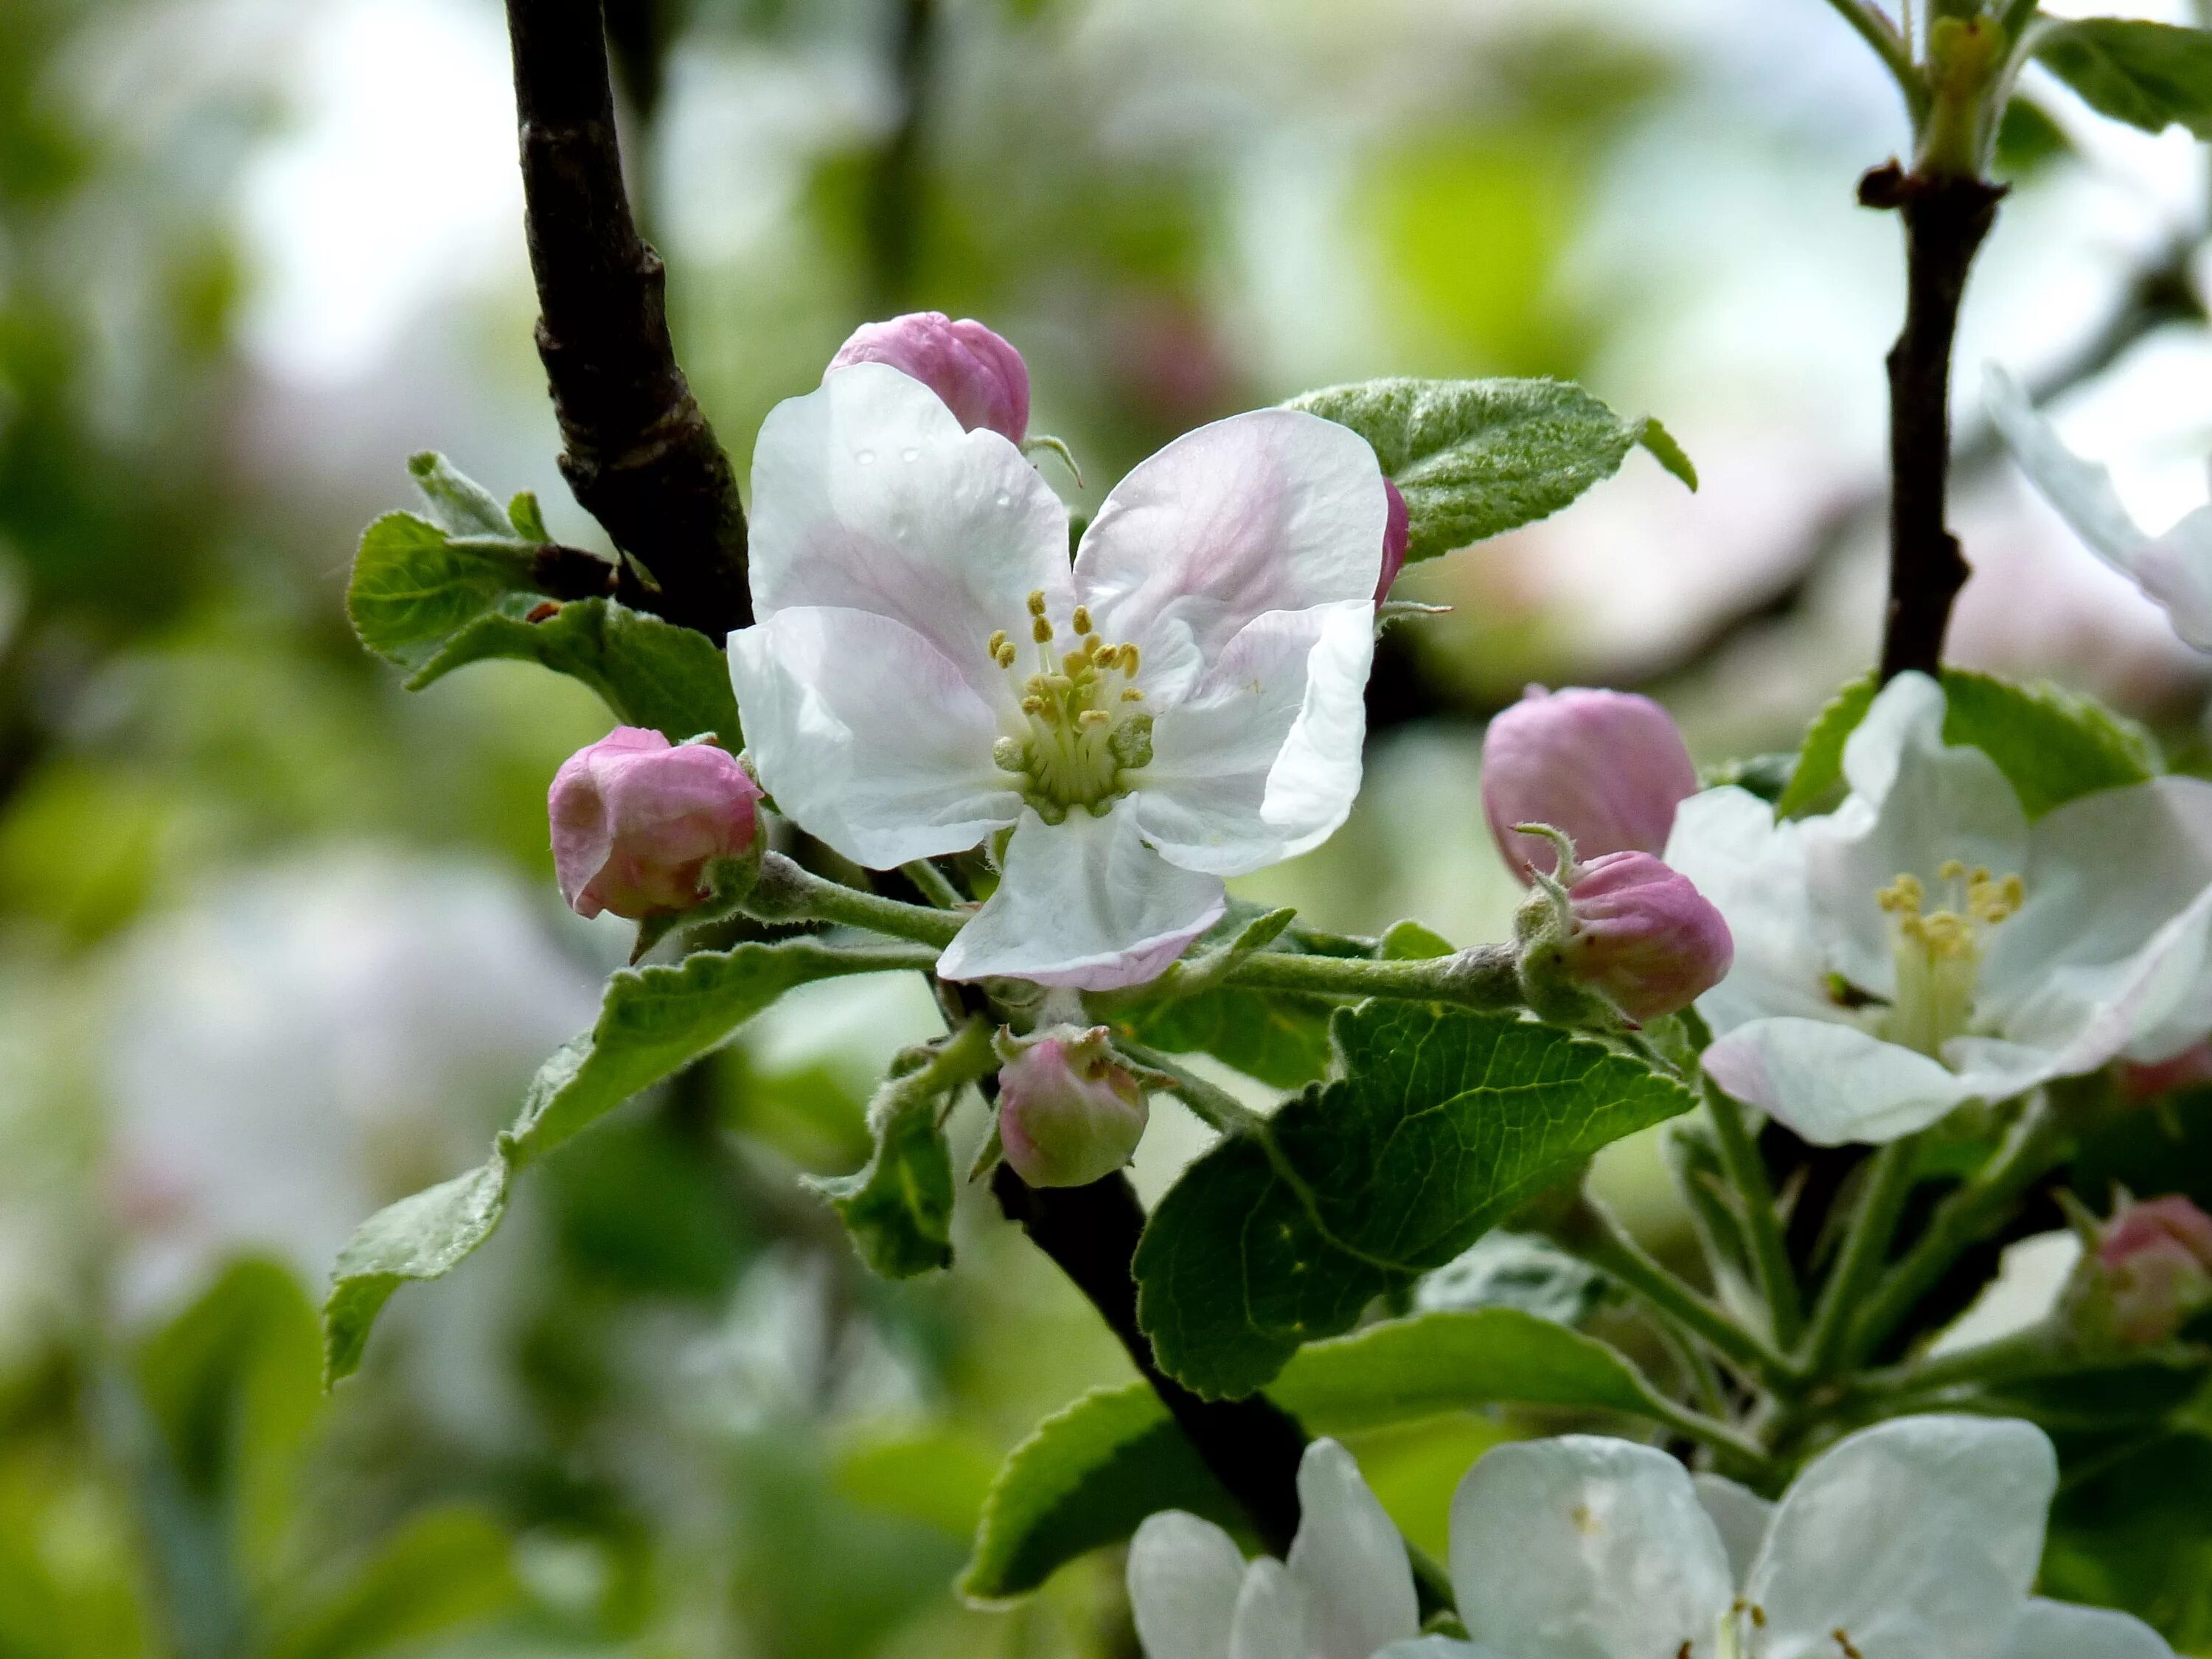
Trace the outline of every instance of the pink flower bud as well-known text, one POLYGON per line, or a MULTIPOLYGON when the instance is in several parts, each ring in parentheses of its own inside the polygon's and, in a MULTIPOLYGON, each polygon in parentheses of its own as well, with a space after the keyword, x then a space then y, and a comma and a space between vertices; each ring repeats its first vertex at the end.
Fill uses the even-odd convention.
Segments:
POLYGON ((2200 1041, 2167 1060, 2154 1063, 2120 1062, 2118 1068, 2119 1089, 2124 1099, 2135 1103, 2212 1080, 2212 1042, 2200 1041))
POLYGON ((1026 436, 1030 400, 1029 374, 1023 359, 1012 345, 981 323, 969 319, 952 320, 939 312, 908 313, 885 322, 867 324, 856 330, 835 355, 824 374, 860 362, 880 362, 899 370, 933 390, 969 431, 988 427, 1019 445, 1026 436))
POLYGON ((619 726, 605 738, 574 753, 557 772, 548 797, 556 870, 563 896, 578 913, 589 918, 605 911, 632 919, 690 908, 705 897, 709 861, 742 856, 754 847, 759 788, 734 757, 708 743, 673 745, 657 730, 619 726))
POLYGON ((2124 1206, 2100 1230, 2094 1261, 2103 1304, 2109 1309, 2112 1334, 2125 1344, 2148 1344, 2171 1338, 2193 1315, 2212 1306, 2212 1218, 2187 1199, 2176 1195, 2124 1206))
POLYGON ((1382 563, 1375 600, 1380 606, 1405 565, 1409 544, 1410 524, 1408 507, 1396 484, 1385 477, 1388 509, 1382 550, 1382 563))
POLYGON ((1723 918, 1687 878, 1644 852, 1615 852, 1577 866, 1567 890, 1573 921, 1562 946, 1562 959, 1569 975, 1603 995, 1631 1018, 1641 1022, 1679 1012, 1724 978, 1733 958, 1733 939, 1723 918))
POLYGON ((1514 824, 1540 821, 1566 832, 1584 860, 1624 851, 1663 853, 1678 803, 1699 789, 1697 774, 1680 732, 1665 709, 1647 697, 1608 690, 1574 689, 1552 693, 1531 685, 1523 699, 1492 720, 1483 746, 1481 787, 1486 815, 1501 853, 1525 882, 1530 866, 1549 873, 1557 860, 1549 842, 1513 832, 1514 824))
POLYGON ((1106 1027, 1079 1033, 1067 1028, 1024 1044, 1000 1070, 1000 1132, 1006 1160, 1025 1182, 1036 1187, 1076 1187, 1102 1179, 1128 1163, 1146 1129, 1149 1111, 1134 1078, 1110 1058, 1106 1027))

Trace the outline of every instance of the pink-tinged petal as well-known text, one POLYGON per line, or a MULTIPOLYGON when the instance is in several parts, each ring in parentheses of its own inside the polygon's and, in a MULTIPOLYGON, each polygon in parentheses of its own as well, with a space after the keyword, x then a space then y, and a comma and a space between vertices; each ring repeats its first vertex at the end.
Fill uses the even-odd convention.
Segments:
POLYGON ((998 1118, 1005 1159, 1031 1187, 1077 1187, 1100 1180, 1129 1163, 1149 1121, 1147 1104, 1133 1075, 1113 1060, 1108 1030, 1102 1026, 1082 1031, 1063 1026, 1024 1044, 1000 1066, 998 1118))
POLYGON ((1882 1144, 1929 1126, 1986 1086, 1916 1051, 1881 1041, 1853 1025, 1792 1017, 1753 1019, 1715 1042, 1702 1056, 1705 1072, 1735 1097, 1762 1109, 1815 1145, 1882 1144))
POLYGON ((1026 436, 1030 400, 1030 376, 1020 354, 1012 344, 979 321, 950 319, 940 312, 913 313, 858 328, 834 356, 824 375, 862 362, 888 364, 931 388, 967 429, 988 428, 1018 445, 1026 436))
POLYGON ((1153 730, 1154 759, 1138 776, 1134 810, 1146 837, 1164 857, 1185 868, 1227 876, 1249 872, 1317 846, 1343 823, 1359 787, 1364 729, 1364 693, 1373 649, 1372 610, 1365 600, 1353 600, 1258 617, 1232 639, 1182 701, 1158 717, 1153 730))
POLYGON ((1665 863, 1692 879, 1701 894, 1720 911, 1730 931, 1734 954, 1729 975, 1698 1002, 1699 1012, 1722 1035, 1753 1019, 1786 1014, 1820 1019, 1844 1017, 1826 994, 1827 964, 1807 889, 1802 823, 1794 820, 1776 821, 1770 804, 1738 787, 1725 787, 1700 793, 1680 805, 1664 854, 1665 863))
POLYGON ((1547 840, 1515 832, 1517 823, 1546 823, 1569 835, 1583 860, 1632 849, 1656 855, 1665 851, 1679 804, 1698 791, 1698 776, 1680 731, 1663 707, 1641 695, 1572 688, 1553 693, 1532 685, 1520 702, 1496 716, 1485 736, 1480 790, 1492 834, 1509 863, 1525 882, 1530 866, 1549 874, 1556 865, 1556 852, 1547 840))
POLYGON ((1389 507, 1384 538, 1382 565, 1375 595, 1375 602, 1379 607, 1403 568, 1408 553, 1410 538, 1410 515, 1407 503, 1395 483, 1386 478, 1384 483, 1389 507))
POLYGON ((1075 567, 1076 589, 1109 642, 1134 641, 1147 662, 1143 684, 1156 701, 1172 702, 1249 623, 1269 611, 1297 611, 1356 599, 1371 607, 1381 570, 1389 507, 1380 470, 1367 442, 1342 426, 1300 411, 1272 410, 1243 414, 1200 428, 1170 444, 1132 471, 1111 493, 1083 538, 1075 567))
POLYGON ((863 362, 830 374, 818 391, 777 405, 763 425, 755 452, 750 547, 751 588, 757 617, 765 622, 791 606, 826 606, 870 612, 898 622, 931 643, 992 707, 1012 719, 1016 697, 1006 673, 989 658, 989 636, 1003 629, 1026 641, 1030 592, 1045 592, 1051 616, 1063 623, 1072 610, 1066 510, 1050 488, 1008 441, 989 429, 969 433, 927 386, 884 364, 863 362))
POLYGON ((963 981, 1003 976, 1097 992, 1142 983, 1163 973, 1225 910, 1225 894, 1219 878, 1178 868, 1146 845, 1126 797, 1103 819, 1078 808, 1055 826, 1025 810, 1008 845, 1000 886, 944 952, 937 970, 944 978, 963 981))
POLYGON ((1721 981, 1729 969, 1734 946, 1727 923, 1688 878, 1641 851, 1612 854, 1578 866, 1568 892, 1575 925, 1563 945, 1563 961, 1577 980, 1599 991, 1631 1018, 1644 1022, 1680 1011, 1721 981))
POLYGON ((780 811, 847 857, 871 868, 889 868, 915 858, 965 850, 1019 816, 1022 802, 991 758, 998 726, 993 714, 948 659, 920 635, 893 620, 860 611, 804 607, 787 610, 729 638, 731 672, 754 766, 780 811))
POLYGON ((633 919, 690 908, 704 896, 708 862, 744 854, 756 840, 758 787, 733 757, 708 743, 673 746, 657 731, 623 726, 573 756, 558 771, 549 793, 549 817, 556 870, 563 897, 587 918, 608 911, 633 919))

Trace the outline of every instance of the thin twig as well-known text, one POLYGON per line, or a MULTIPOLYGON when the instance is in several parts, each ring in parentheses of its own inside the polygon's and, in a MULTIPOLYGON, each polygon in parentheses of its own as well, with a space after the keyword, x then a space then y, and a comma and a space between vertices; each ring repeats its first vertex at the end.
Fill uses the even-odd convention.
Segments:
POLYGON ((1799 1288, 1781 1230, 1771 1178, 1759 1149, 1749 1133, 1741 1105, 1707 1077, 1703 1091, 1719 1158, 1741 1202, 1748 1255, 1754 1281, 1768 1311, 1771 1339, 1784 1352, 1795 1346, 1802 1333, 1802 1308, 1799 1288))
POLYGON ((578 501, 655 579, 653 610, 717 641, 751 620, 745 561, 745 525, 731 465, 678 367, 667 325, 663 262, 638 235, 626 191, 615 124, 600 0, 507 0, 530 252, 541 313, 536 333, 564 445, 559 465, 578 501))

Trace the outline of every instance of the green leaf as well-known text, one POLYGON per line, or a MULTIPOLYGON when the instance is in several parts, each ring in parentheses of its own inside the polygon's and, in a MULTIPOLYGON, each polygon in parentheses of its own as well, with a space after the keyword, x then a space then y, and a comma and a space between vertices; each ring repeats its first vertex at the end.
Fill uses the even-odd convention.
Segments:
POLYGON ((348 590, 348 613, 364 645, 408 672, 409 689, 421 690, 459 666, 496 657, 536 662, 591 685, 624 724, 657 728, 675 741, 711 732, 732 750, 741 744, 737 710, 723 656, 708 638, 600 597, 553 605, 535 580, 532 558, 547 535, 535 497, 524 491, 506 509, 440 456, 426 453, 409 464, 431 516, 395 512, 376 520, 363 535, 348 590))
POLYGON ((1237 1397, 1266 1384, 1302 1344, 1349 1329, 1370 1302, 1451 1261, 1488 1229, 1610 1141, 1690 1109, 1689 1091, 1638 1061, 1553 1027, 1506 1017, 1378 1002, 1338 1013, 1333 1032, 1346 1073, 1339 1081, 1309 1087, 1252 1133, 1228 1137, 1187 1170, 1153 1212, 1135 1257, 1139 1321, 1164 1370, 1204 1397, 1237 1397))
POLYGON ((2033 55, 2099 112, 2154 134, 2178 123, 2199 138, 2212 138, 2212 32, 2132 19, 2095 18, 2045 25, 2034 39, 2033 55))
MULTIPOLYGON (((1969 671, 1946 669, 1942 674, 1948 708, 1942 734, 1948 743, 1983 748, 2013 785, 2031 819, 2084 794, 2148 781, 2164 769, 2154 742, 2143 729, 2093 701, 2044 683, 2023 684, 1969 671)), ((1790 783, 1777 804, 1778 815, 1787 817, 1818 805, 1841 782, 1844 745, 1873 702, 1875 688, 1871 676, 1847 686, 1823 709, 1808 731, 1790 783)))
POLYGON ((870 1117, 874 1149, 867 1164, 852 1176, 807 1178, 805 1183, 824 1194, 844 1222, 871 1269, 889 1279, 909 1278, 951 1265, 951 1230, 955 1188, 949 1146, 938 1121, 939 1097, 906 1097, 888 1090, 870 1117))
POLYGON ((1443 937, 1414 920, 1401 920, 1388 927, 1379 939, 1377 956, 1382 960, 1416 960, 1432 959, 1454 954, 1455 947, 1443 937))
POLYGON ((389 1206, 365 1221, 340 1254, 324 1311, 325 1377, 332 1382, 355 1370, 376 1315, 403 1281, 441 1278, 490 1236, 504 1213, 514 1175, 626 1101, 727 1040, 740 1024, 797 985, 830 977, 927 966, 933 953, 908 947, 843 948, 800 939, 694 954, 680 964, 618 971, 610 978, 595 1027, 551 1055, 532 1081, 516 1122, 497 1138, 491 1158, 477 1169, 389 1206))
MULTIPOLYGON (((1601 1343, 1515 1309, 1492 1308, 1470 1312, 1437 1312, 1378 1324, 1352 1336, 1312 1344, 1291 1358, 1268 1394, 1315 1435, 1340 1435, 1438 1417, 1499 1401, 1642 1414, 1652 1403, 1650 1386, 1628 1362, 1601 1343)), ((1236 1528, 1246 1524, 1241 1510, 1212 1479, 1148 1385, 1134 1383, 1091 1393, 1044 1423, 1006 1460, 991 1492, 961 1589, 976 1599, 1003 1599, 1034 1590, 1060 1565, 1092 1548, 1126 1540, 1146 1516, 1163 1508, 1183 1508, 1236 1528)))
POLYGON ((300 1597, 301 1604, 281 1613, 261 1652, 269 1659, 356 1659, 414 1644, 501 1613, 520 1599, 520 1587, 512 1565, 512 1544, 505 1530, 488 1515, 456 1505, 415 1514, 378 1546, 368 1559, 333 1586, 300 1597))
POLYGON ((1331 1057, 1328 1024, 1334 1005, 1323 999, 1292 993, 1268 993, 1231 988, 1206 992, 1143 1008, 1120 1023, 1125 1034, 1150 1047, 1174 1054, 1204 1053, 1274 1088, 1292 1089, 1326 1075, 1331 1057))
POLYGON ((1430 558, 1547 516, 1616 471, 1632 447, 1642 443, 1671 472, 1695 489, 1695 471, 1672 437, 1654 420, 1625 421, 1577 385, 1547 380, 1431 380, 1391 377, 1304 393, 1288 404, 1342 423, 1366 437, 1407 501, 1409 516, 1408 562, 1430 558))

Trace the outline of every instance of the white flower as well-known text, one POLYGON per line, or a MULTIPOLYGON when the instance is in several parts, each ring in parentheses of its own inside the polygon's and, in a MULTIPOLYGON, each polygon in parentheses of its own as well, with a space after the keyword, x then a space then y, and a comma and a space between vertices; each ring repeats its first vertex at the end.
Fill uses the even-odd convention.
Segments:
POLYGON ((1714 1475, 1692 1476, 1664 1452, 1625 1441, 1583 1435, 1509 1444, 1487 1452, 1461 1485, 1451 1511, 1450 1571, 1469 1643, 1433 1637, 1392 1649, 1389 1659, 2171 1659, 2164 1640, 2130 1615, 2031 1598, 2057 1464, 2045 1434, 2025 1422, 1951 1416, 1896 1419, 1850 1436, 1807 1466, 1778 1505, 1714 1475))
POLYGON ((2156 537, 2139 528, 2123 504, 2106 468, 2073 453, 2033 406, 2017 380, 1994 362, 1985 369, 1984 389, 1986 408, 2020 467, 2090 550, 2136 584, 2147 596, 2166 611, 2177 635, 2196 649, 2212 653, 2212 506, 2197 508, 2156 537))
POLYGON ((1387 498, 1371 449, 1346 428, 1291 410, 1249 413, 1191 432, 1133 470, 1103 503, 1070 571, 1066 509, 1012 444, 988 428, 968 432, 933 392, 891 368, 866 362, 830 373, 818 391, 779 405, 763 426, 755 455, 751 580, 757 623, 731 636, 730 660, 751 758, 781 810, 846 856, 872 868, 965 849, 1011 826, 999 888, 943 956, 947 978, 1000 975, 1094 990, 1138 982, 1158 974, 1224 909, 1223 880, 1315 847, 1343 821, 1357 789, 1387 498))
POLYGON ((1297 1476, 1302 1520, 1286 1562, 1264 1557, 1247 1564, 1225 1531, 1182 1510, 1153 1514, 1139 1527, 1130 1546, 1127 1576, 1136 1626, 1148 1659, 1364 1659, 1416 1635, 1419 1622, 1411 1567, 1403 1540, 1341 1446, 1324 1438, 1307 1447, 1297 1476))
POLYGON ((1681 804, 1666 855, 1724 915, 1735 941, 1731 972, 1697 1005, 1719 1036, 1704 1059, 1716 1080, 1817 1144, 1886 1141, 1925 1127, 1968 1099, 2004 1100, 2051 1079, 2088 1073, 2117 1056, 2147 1061, 2172 1056, 2212 1028, 2212 783, 2171 777, 2083 796, 2029 823, 2013 788, 1983 750, 1943 743, 1944 696, 1933 679, 1908 672, 1885 687, 1844 750, 1850 798, 1827 818, 1777 822, 1768 804, 1738 788, 1709 790, 1681 804))

